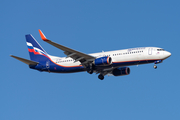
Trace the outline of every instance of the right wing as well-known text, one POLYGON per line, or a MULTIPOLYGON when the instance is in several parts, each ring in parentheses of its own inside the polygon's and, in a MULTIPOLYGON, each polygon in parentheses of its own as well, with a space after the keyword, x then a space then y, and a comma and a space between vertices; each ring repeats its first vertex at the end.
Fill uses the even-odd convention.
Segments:
POLYGON ((82 65, 87 66, 88 64, 93 62, 96 58, 96 57, 83 53, 76 50, 74 50, 65 46, 59 44, 47 39, 44 34, 43 34, 41 30, 39 30, 40 35, 43 41, 44 41, 60 49, 64 51, 64 55, 65 54, 68 56, 66 57, 70 57, 76 61, 74 62, 80 61, 82 65))

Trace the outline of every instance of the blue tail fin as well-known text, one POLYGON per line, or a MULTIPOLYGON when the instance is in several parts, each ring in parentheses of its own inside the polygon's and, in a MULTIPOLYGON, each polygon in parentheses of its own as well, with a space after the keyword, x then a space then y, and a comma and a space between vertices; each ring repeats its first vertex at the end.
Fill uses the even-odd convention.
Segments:
POLYGON ((48 56, 47 52, 43 49, 40 45, 31 34, 29 34, 25 36, 26 38, 28 49, 30 55, 30 59, 34 61, 38 61, 36 62, 47 60, 48 56))

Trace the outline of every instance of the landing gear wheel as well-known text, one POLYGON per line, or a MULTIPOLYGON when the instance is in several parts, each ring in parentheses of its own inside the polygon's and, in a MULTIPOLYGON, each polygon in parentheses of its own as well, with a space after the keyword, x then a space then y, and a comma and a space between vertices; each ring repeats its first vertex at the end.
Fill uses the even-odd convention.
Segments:
POLYGON ((157 69, 157 66, 156 65, 152 66, 155 68, 153 69, 157 69))
POLYGON ((105 77, 101 74, 97 77, 101 80, 105 79, 103 78, 105 77))
POLYGON ((92 63, 88 65, 90 66, 87 67, 87 72, 90 74, 94 73, 93 72, 93 68, 94 70, 93 65, 92 63))
POLYGON ((88 73, 90 74, 94 73, 93 72, 92 68, 91 70, 87 70, 88 73))

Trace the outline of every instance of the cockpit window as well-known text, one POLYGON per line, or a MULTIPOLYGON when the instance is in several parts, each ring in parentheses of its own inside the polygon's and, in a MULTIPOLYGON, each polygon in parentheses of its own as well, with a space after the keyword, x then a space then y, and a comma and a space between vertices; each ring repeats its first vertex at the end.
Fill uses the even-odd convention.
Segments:
POLYGON ((163 49, 157 49, 157 51, 166 51, 163 49))

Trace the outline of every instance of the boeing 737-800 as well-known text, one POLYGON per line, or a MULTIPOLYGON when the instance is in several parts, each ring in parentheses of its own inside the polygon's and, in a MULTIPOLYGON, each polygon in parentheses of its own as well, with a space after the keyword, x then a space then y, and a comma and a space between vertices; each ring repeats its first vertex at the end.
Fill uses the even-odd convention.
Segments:
POLYGON ((35 70, 42 71, 57 73, 70 73, 77 72, 86 71, 90 74, 94 73, 99 74, 98 77, 101 80, 103 80, 105 75, 109 74, 114 76, 118 76, 129 75, 130 73, 130 68, 126 66, 154 63, 154 68, 156 69, 157 68, 156 64, 160 63, 167 58, 171 56, 171 53, 161 48, 155 47, 148 47, 132 48, 128 49, 103 52, 91 54, 86 54, 70 48, 64 46, 47 39, 40 29, 39 31, 40 35, 43 41, 44 41, 62 50, 66 56, 67 57, 58 57, 49 55, 40 45, 31 34, 26 35, 26 41, 31 60, 26 59, 22 58, 12 55, 11 56, 29 65, 30 68, 35 70))

